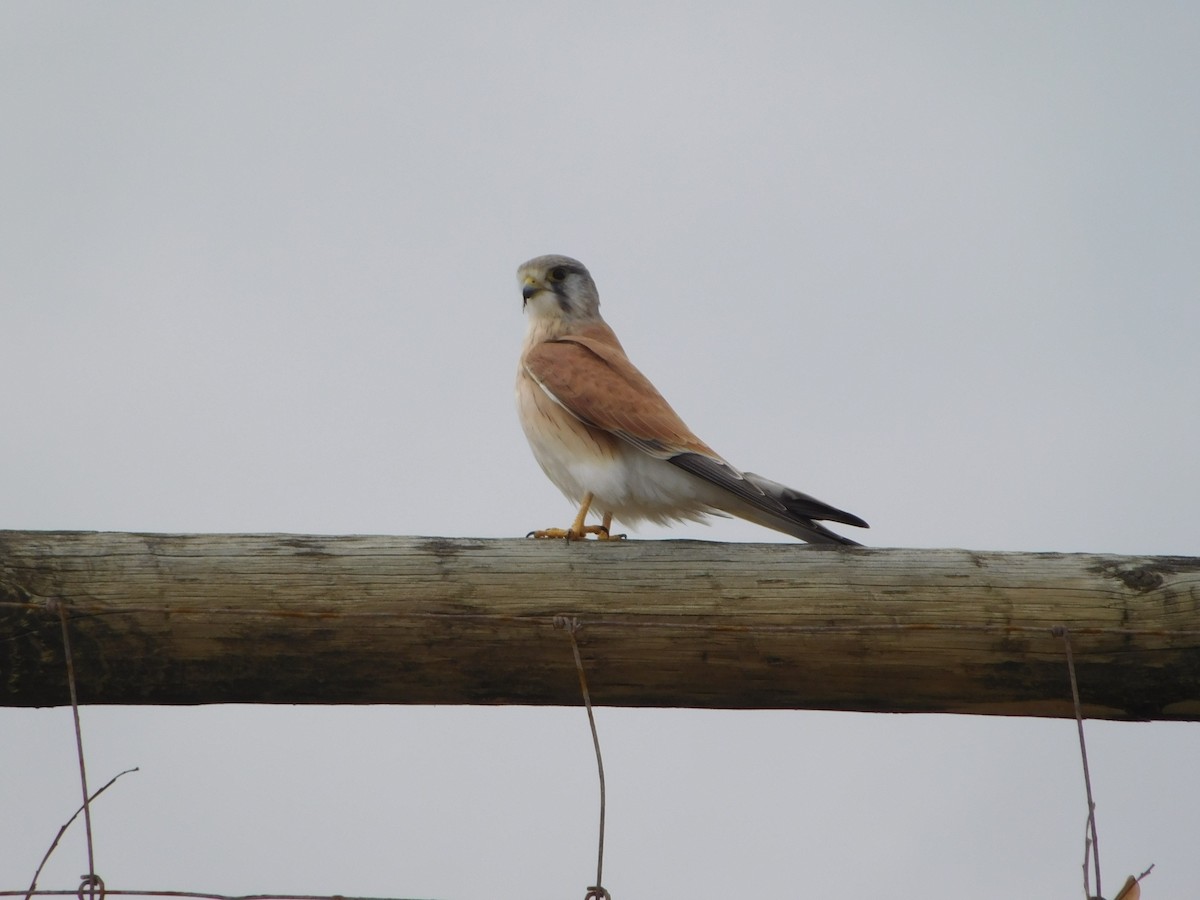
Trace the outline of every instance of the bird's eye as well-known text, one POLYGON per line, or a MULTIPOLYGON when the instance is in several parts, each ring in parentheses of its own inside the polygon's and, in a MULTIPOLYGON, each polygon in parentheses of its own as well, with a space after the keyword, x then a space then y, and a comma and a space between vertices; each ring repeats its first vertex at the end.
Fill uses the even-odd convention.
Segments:
POLYGON ((551 269, 548 274, 550 280, 554 282, 560 282, 564 280, 566 276, 566 269, 560 265, 551 269))

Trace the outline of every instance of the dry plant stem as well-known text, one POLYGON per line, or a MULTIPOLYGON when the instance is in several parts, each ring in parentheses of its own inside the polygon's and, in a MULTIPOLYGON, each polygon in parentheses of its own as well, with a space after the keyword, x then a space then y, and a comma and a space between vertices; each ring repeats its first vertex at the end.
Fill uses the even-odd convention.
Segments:
MULTIPOLYGON (((69 819, 62 825, 36 870, 33 877, 29 888, 25 893, 26 900, 28 900, 37 893, 37 880, 49 859, 58 845, 61 839, 70 826, 85 808, 81 805, 69 819)), ((89 797, 89 803, 92 802, 118 779, 128 773, 138 771, 137 767, 120 772, 89 797)))
POLYGON ((70 645, 68 622, 65 604, 59 602, 57 606, 62 630, 63 644, 74 723, 83 802, 82 807, 84 815, 88 861, 88 873, 85 877, 89 883, 89 897, 95 898, 95 876, 94 854, 89 795, 87 785, 85 762, 82 740, 82 736, 73 660, 70 645))
MULTIPOLYGON (((1088 810, 1087 831, 1090 835, 1090 845, 1096 884, 1096 895, 1102 897, 1101 878, 1098 850, 1098 837, 1095 818, 1095 805, 1091 786, 1084 731, 1082 712, 1069 632, 1065 627, 1060 627, 1059 632, 1063 638, 1077 725, 1088 810)), ((1089 838, 1085 835, 1085 857, 1083 867, 1085 897, 1091 897, 1088 881, 1088 862, 1087 857, 1089 838)))

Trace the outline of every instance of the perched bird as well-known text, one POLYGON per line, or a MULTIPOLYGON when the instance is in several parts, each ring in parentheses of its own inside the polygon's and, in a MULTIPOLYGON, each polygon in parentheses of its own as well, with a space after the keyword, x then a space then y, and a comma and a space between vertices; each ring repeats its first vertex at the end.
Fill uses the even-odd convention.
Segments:
POLYGON ((822 526, 815 519, 868 528, 861 518, 753 473, 739 471, 693 434, 653 385, 628 359, 615 334, 599 314, 599 292, 583 264, 566 256, 547 255, 526 262, 517 270, 529 326, 518 368, 516 398, 520 421, 537 461, 551 481, 580 508, 571 528, 537 530, 530 535, 578 540, 589 534, 608 540, 613 516, 632 526, 643 520, 661 524, 681 520, 703 521, 707 515, 733 515, 813 543, 851 545, 857 543, 822 526), (589 509, 601 514, 602 525, 585 525, 589 509))

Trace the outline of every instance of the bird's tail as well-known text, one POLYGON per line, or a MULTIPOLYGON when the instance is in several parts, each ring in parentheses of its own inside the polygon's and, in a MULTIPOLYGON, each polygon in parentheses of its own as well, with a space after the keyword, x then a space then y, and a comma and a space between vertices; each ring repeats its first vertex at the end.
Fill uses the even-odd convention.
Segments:
POLYGON ((745 479, 758 488, 769 498, 782 506, 782 510, 770 510, 757 505, 736 511, 729 511, 762 525, 794 536, 811 543, 850 546, 861 546, 858 542, 838 534, 819 524, 818 520, 830 521, 862 528, 870 527, 867 522, 855 515, 827 504, 811 496, 751 472, 743 472, 745 479))
POLYGON ((750 472, 740 472, 714 453, 680 452, 666 458, 668 462, 688 472, 715 489, 705 495, 704 501, 714 508, 811 543, 857 546, 857 542, 830 531, 815 520, 826 520, 859 527, 869 527, 864 520, 803 493, 750 472))

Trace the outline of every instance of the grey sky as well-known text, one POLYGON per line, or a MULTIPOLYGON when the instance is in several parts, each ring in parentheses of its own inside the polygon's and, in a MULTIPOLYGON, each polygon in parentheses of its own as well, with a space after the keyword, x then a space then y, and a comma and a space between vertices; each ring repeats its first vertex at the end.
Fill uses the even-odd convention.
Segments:
MULTIPOLYGON (((1196 555, 1200 421, 1200 10, 1188 3, 830 4, 294 4, 4 3, 0 8, 0 460, 3 528, 426 534, 501 537, 568 522, 572 510, 534 464, 516 422, 510 393, 523 324, 513 272, 525 258, 556 251, 581 258, 596 276, 607 321, 693 429, 732 461, 866 517, 871 545, 1196 555)), ((139 764, 96 808, 98 869, 111 887, 511 898, 581 896, 594 870, 595 769, 582 710, 213 708, 84 710, 92 782, 139 764)), ((616 898, 776 894, 800 884, 815 897, 1077 897, 1084 809, 1073 723, 1007 719, 599 710, 611 796, 606 883, 616 898)), ((1154 861, 1147 897, 1189 896, 1198 878, 1200 731, 1190 725, 1089 724, 1107 889, 1154 861)), ((20 888, 77 800, 69 712, 0 710, 0 888, 20 888)), ((778 534, 722 520, 710 527, 644 528, 633 537, 776 541, 778 534)), ((60 850, 41 884, 72 887, 85 866, 77 839, 60 850)))

